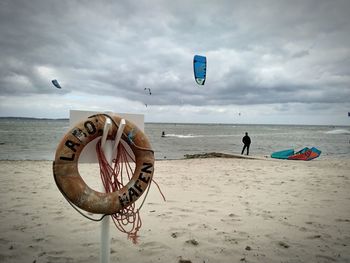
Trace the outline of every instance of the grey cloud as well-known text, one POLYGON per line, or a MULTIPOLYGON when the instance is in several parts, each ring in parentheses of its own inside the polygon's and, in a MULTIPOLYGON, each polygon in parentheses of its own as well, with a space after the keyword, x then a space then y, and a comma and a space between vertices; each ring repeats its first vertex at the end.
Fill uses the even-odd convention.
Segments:
MULTIPOLYGON (((131 100, 147 100, 154 105, 242 105, 301 102, 306 103, 347 103, 349 96, 350 41, 349 1, 172 1, 168 2, 158 1, 20 1, 1 1, 0 12, 0 49, 0 95, 48 94, 56 92, 50 85, 51 75, 40 74, 37 68, 44 67, 53 70, 59 80, 66 84, 61 94, 66 94, 74 90, 91 94, 121 97, 131 100), (245 63, 225 68, 223 58, 217 66, 228 72, 220 78, 212 74, 211 57, 208 57, 208 84, 200 88, 193 82, 192 59, 194 54, 225 54, 225 50, 235 51, 245 63), (284 67, 293 59, 299 61, 295 65, 302 68, 312 80, 278 77, 268 85, 256 77, 255 73, 271 65, 263 63, 263 55, 274 57, 269 61, 284 67), (154 90, 151 97, 144 98, 143 90, 146 86, 154 90), (318 56, 321 52, 324 56, 321 61, 318 56)), ((293 77, 293 69, 287 68, 293 77)), ((231 60, 228 53, 226 60, 231 60)))
POLYGON ((304 50, 297 52, 292 55, 292 58, 301 58, 309 55, 310 54, 308 50, 304 50))

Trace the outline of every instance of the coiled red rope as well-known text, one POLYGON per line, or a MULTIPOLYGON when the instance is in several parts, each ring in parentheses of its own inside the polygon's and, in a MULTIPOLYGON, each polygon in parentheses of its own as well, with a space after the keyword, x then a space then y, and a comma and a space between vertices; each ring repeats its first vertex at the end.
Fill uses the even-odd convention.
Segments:
MULTIPOLYGON (((117 155, 115 160, 112 160, 112 165, 107 161, 101 146, 101 140, 99 140, 96 145, 96 150, 99 163, 101 180, 107 194, 108 193, 117 191, 124 187, 124 185, 128 183, 132 177, 135 166, 135 158, 128 152, 123 143, 119 143, 117 149, 117 155)), ((143 224, 139 212, 143 204, 148 193, 149 187, 139 208, 136 208, 135 202, 132 204, 111 216, 115 226, 121 232, 127 234, 128 237, 135 245, 139 239, 137 234, 143 224)), ((158 184, 152 179, 158 188, 159 191, 165 202, 165 198, 158 184)))

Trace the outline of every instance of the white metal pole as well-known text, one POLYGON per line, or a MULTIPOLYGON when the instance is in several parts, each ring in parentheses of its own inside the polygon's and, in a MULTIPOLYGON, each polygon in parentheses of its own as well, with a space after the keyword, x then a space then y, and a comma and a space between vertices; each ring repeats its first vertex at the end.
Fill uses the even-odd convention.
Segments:
MULTIPOLYGON (((110 236, 109 229, 110 217, 106 216, 102 219, 101 223, 100 240, 100 262, 103 263, 109 263, 110 261, 110 236)), ((110 164, 110 161, 112 153, 112 149, 110 144, 106 143, 106 141, 108 134, 110 128, 112 124, 111 120, 107 117, 106 120, 101 141, 101 147, 104 153, 106 159, 110 164)), ((106 190, 102 184, 102 192, 106 192, 106 190)))
MULTIPOLYGON (((116 134, 113 147, 111 144, 106 143, 108 132, 112 124, 111 120, 107 116, 104 128, 103 135, 101 141, 101 146, 105 156, 106 160, 112 165, 112 161, 116 156, 117 148, 121 138, 126 123, 124 119, 121 119, 118 130, 116 134)), ((102 219, 101 226, 101 234, 100 241, 101 239, 100 254, 100 263, 110 263, 110 235, 109 231, 110 221, 110 216, 106 216, 102 219)), ((103 185, 101 190, 106 193, 106 188, 105 190, 103 185)))

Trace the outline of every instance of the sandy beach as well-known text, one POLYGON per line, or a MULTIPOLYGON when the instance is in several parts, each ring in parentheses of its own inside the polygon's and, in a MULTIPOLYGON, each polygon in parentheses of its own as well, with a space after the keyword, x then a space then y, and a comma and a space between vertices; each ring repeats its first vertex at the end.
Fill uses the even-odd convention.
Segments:
MULTIPOLYGON (((111 262, 196 262, 200 263, 219 262, 350 262, 350 163, 348 159, 336 160, 317 159, 309 162, 266 159, 210 158, 197 158, 185 160, 172 160, 156 161, 154 178, 161 188, 166 198, 165 202, 153 184, 141 212, 143 225, 139 233, 138 244, 134 244, 111 225, 111 262)), ((0 179, 0 262, 36 262, 99 262, 100 224, 88 220, 73 210, 58 190, 53 178, 51 161, 0 161, 1 174, 0 179)), ((79 165, 81 174, 90 176, 99 180, 98 166, 90 164, 79 165)))

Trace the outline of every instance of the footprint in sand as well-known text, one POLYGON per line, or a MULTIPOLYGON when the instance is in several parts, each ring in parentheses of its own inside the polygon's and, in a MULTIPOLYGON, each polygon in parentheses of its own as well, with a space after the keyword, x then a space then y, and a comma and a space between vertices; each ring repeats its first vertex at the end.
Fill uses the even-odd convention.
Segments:
POLYGON ((198 246, 199 244, 199 242, 198 241, 194 239, 192 239, 185 241, 186 244, 195 245, 193 246, 198 246))
POLYGON ((335 219, 336 222, 350 222, 350 219, 335 219))
POLYGON ((223 222, 228 223, 233 223, 243 221, 240 218, 240 216, 233 213, 230 213, 228 216, 228 218, 225 218, 219 219, 223 222))
POLYGON ((224 236, 224 241, 229 243, 232 244, 238 244, 240 240, 241 241, 245 241, 245 239, 241 239, 237 238, 239 239, 229 236, 224 236))
POLYGON ((184 208, 174 207, 169 208, 176 211, 184 212, 188 213, 193 212, 193 210, 184 208))
POLYGON ((171 218, 173 213, 171 212, 167 212, 159 214, 158 214, 155 216, 168 219, 171 218))
POLYGON ((180 258, 178 262, 179 263, 192 263, 192 261, 190 260, 180 258))
POLYGON ((90 247, 95 245, 95 244, 90 242, 88 243, 83 243, 82 246, 85 247, 90 247))
POLYGON ((173 232, 171 235, 172 238, 177 238, 179 234, 177 232, 173 232))
POLYGON ((323 255, 316 255, 316 257, 318 260, 317 262, 320 262, 319 260, 321 260, 321 262, 336 262, 337 260, 334 258, 329 256, 323 255))
POLYGON ((37 238, 33 241, 38 242, 46 241, 45 238, 37 238))
POLYGON ((152 242, 141 243, 139 246, 143 251, 144 254, 149 255, 155 255, 160 253, 171 249, 172 248, 163 243, 159 242, 156 242, 154 241, 152 242))
POLYGON ((46 262, 75 262, 76 259, 72 257, 62 257, 62 255, 53 256, 49 255, 46 259, 47 259, 46 262))
POLYGON ((308 229, 304 227, 300 227, 299 230, 299 231, 304 232, 308 232, 309 230, 308 229))
POLYGON ((287 243, 283 241, 279 241, 278 244, 279 246, 285 248, 289 248, 290 247, 287 243))
POLYGON ((52 250, 54 251, 49 251, 48 254, 51 255, 56 255, 54 256, 58 255, 62 255, 66 252, 62 250, 56 250, 58 251, 52 250))
POLYGON ((306 237, 308 239, 312 239, 310 240, 315 239, 320 239, 321 237, 321 235, 314 235, 306 237))

